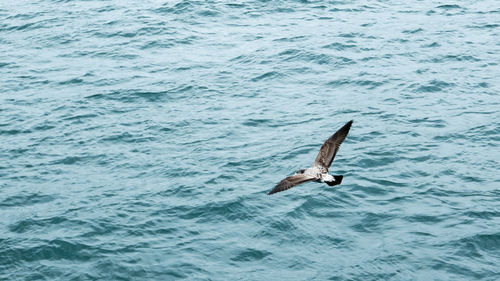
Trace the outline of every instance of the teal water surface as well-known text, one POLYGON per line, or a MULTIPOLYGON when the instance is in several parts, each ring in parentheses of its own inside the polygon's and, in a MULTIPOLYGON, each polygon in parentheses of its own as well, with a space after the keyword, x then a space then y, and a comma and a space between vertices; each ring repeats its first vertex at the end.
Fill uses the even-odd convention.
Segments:
POLYGON ((500 279, 500 120, 499 49, 500 8, 497 1, 363 1, 72 1, 25 0, 0 2, 0 280, 489 280, 500 279), (334 163, 331 172, 345 175, 342 185, 332 187, 312 182, 269 197, 265 194, 284 177, 311 164, 324 140, 351 118, 355 122, 334 163))

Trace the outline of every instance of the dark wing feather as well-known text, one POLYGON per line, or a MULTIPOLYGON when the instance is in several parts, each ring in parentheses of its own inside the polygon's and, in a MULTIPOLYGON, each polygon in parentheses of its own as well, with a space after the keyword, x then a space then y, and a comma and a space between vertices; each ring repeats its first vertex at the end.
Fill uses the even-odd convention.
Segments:
POLYGON ((290 176, 284 179, 273 188, 268 194, 269 195, 279 192, 287 190, 295 186, 308 181, 315 179, 313 176, 309 175, 299 174, 295 174, 297 175, 290 176))
POLYGON ((329 169, 341 144, 345 139, 353 122, 352 120, 347 123, 334 134, 327 140, 325 142, 322 146, 318 155, 315 160, 314 165, 318 165, 329 169))

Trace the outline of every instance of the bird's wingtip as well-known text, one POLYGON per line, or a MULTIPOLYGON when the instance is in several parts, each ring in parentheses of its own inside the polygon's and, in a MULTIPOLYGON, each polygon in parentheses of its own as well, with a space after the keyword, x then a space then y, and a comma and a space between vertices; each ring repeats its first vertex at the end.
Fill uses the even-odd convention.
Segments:
POLYGON ((348 128, 350 128, 353 122, 353 120, 351 120, 347 122, 340 130, 348 128))

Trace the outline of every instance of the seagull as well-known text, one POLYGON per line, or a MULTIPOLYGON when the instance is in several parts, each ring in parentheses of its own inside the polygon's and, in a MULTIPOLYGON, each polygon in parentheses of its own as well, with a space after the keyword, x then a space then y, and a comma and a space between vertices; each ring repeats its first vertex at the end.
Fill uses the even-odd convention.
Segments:
POLYGON ((296 174, 288 177, 279 182, 268 194, 268 195, 287 190, 295 186, 308 181, 324 182, 330 186, 340 185, 344 175, 330 175, 328 172, 331 165, 342 143, 346 137, 354 120, 348 122, 328 139, 323 144, 318 154, 312 167, 305 169, 301 169, 296 172, 296 174))

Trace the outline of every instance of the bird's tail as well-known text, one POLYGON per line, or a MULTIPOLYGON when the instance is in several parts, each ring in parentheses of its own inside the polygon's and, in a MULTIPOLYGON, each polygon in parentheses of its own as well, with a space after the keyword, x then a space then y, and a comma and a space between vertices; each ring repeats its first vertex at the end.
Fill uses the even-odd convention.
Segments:
POLYGON ((341 184, 343 177, 343 175, 333 175, 334 181, 325 181, 329 186, 333 186, 341 184))

